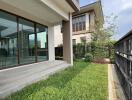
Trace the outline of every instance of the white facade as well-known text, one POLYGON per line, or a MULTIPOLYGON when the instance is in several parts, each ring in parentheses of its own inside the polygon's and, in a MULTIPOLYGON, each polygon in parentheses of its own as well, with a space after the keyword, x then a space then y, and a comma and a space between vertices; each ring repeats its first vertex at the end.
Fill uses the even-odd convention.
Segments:
MULTIPOLYGON (((76 43, 76 44, 79 43, 80 43, 83 41, 81 40, 85 38, 87 43, 90 42, 91 42, 92 39, 91 34, 91 33, 95 32, 94 31, 95 17, 94 12, 89 12, 91 13, 87 12, 89 13, 85 13, 81 15, 79 15, 75 17, 76 19, 76 21, 73 17, 72 21, 73 19, 73 24, 74 24, 78 23, 79 25, 79 21, 80 23, 82 19, 82 23, 83 21, 85 25, 82 25, 81 31, 80 32, 78 28, 78 30, 77 32, 75 28, 75 31, 72 32, 72 40, 77 42, 76 43), (80 16, 84 16, 83 17, 79 19, 80 16)), ((55 25, 55 35, 54 40, 55 38, 55 42, 54 46, 57 47, 61 45, 63 45, 63 33, 61 33, 61 25, 57 25, 56 27, 55 25)), ((79 28, 79 26, 77 27, 79 28)), ((72 30, 74 30, 73 28, 72 30)))
POLYGON ((74 42, 74 43, 79 44, 77 43, 82 43, 84 40, 86 43, 91 42, 92 38, 91 34, 94 33, 95 28, 94 30, 95 20, 95 16, 94 12, 90 12, 86 13, 79 15, 73 17, 73 34, 72 38, 74 42), (81 20, 82 15, 84 18, 81 20), (78 20, 80 21, 77 21, 78 20))
POLYGON ((86 42, 87 43, 91 42, 91 33, 87 33, 85 34, 76 35, 72 36, 72 40, 76 43, 73 44, 82 43, 84 40, 85 38, 86 42))
MULTIPOLYGON (((0 0, 0 9, 3 11, 5 11, 15 15, 19 16, 23 18, 28 19, 31 21, 44 25, 48 27, 48 60, 51 61, 55 60, 55 54, 54 45, 56 40, 54 39, 56 35, 53 34, 58 33, 60 33, 60 28, 56 26, 58 22, 59 23, 62 23, 62 21, 65 21, 64 27, 63 38, 64 42, 63 42, 66 48, 63 49, 66 49, 70 48, 69 49, 68 52, 65 52, 65 50, 64 51, 65 55, 68 55, 66 56, 64 56, 64 60, 71 64, 73 64, 72 54, 72 50, 71 48, 72 44, 72 40, 68 40, 73 38, 71 38, 72 34, 72 23, 71 14, 76 11, 79 10, 79 1, 78 3, 77 0, 0 0), (59 32, 56 32, 56 30, 59 30, 59 32), (78 5, 76 5, 77 3, 78 5), (66 33, 67 32, 69 33, 66 33)), ((56 38, 57 40, 58 42, 62 42, 62 37, 61 35, 61 38, 58 37, 56 38), (61 41, 58 41, 60 38, 61 40, 61 41)))
POLYGON ((55 43, 54 46, 57 47, 61 45, 63 45, 63 33, 61 33, 61 25, 56 25, 54 28, 55 34, 54 39, 55 43))

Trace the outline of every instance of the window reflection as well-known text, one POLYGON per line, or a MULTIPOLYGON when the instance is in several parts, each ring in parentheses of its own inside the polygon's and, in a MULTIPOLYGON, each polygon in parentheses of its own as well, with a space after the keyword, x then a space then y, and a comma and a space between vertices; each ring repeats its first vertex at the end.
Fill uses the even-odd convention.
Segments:
POLYGON ((43 61, 48 59, 48 52, 47 39, 47 28, 41 25, 37 25, 36 32, 37 30, 37 49, 38 61, 43 61))
POLYGON ((43 61, 48 60, 48 45, 47 32, 48 28, 42 25, 40 25, 36 23, 22 18, 17 16, 12 15, 3 11, 0 11, 0 69, 6 68, 9 67, 17 66, 21 64, 26 64, 33 63, 37 61, 43 61))
POLYGON ((23 19, 19 19, 19 36, 18 34, 19 40, 18 38, 19 42, 19 54, 20 64, 32 63, 35 62, 35 36, 34 27, 34 23, 28 21, 23 19))
POLYGON ((3 68, 7 67, 8 66, 13 66, 17 65, 17 26, 16 17, 1 11, 0 12, 0 69, 3 68))
POLYGON ((84 15, 80 16, 73 18, 73 32, 81 31, 86 30, 86 20, 85 22, 86 17, 87 16, 84 15))

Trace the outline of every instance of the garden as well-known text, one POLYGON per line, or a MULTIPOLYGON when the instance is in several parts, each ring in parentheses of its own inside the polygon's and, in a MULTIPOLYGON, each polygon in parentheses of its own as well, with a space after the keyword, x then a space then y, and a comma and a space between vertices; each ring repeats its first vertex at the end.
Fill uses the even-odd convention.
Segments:
MULTIPOLYGON (((85 40, 81 43, 74 45, 73 46, 73 54, 74 62, 73 66, 70 67, 51 76, 46 80, 43 80, 28 86, 21 90, 11 95, 6 98, 8 100, 107 100, 108 98, 108 67, 104 59, 107 58, 111 60, 111 62, 106 62, 109 63, 113 63, 114 59, 114 45, 115 41, 111 40, 111 36, 115 33, 115 25, 113 24, 114 20, 113 22, 106 26, 110 26, 103 29, 101 24, 100 22, 99 24, 97 19, 95 27, 96 29, 95 33, 91 33, 92 39, 93 40, 89 43, 88 44, 85 40)), ((63 45, 62 45, 55 48, 56 53, 55 51, 56 60, 59 60, 63 59, 63 45)), ((115 19, 115 17, 112 18, 115 19)))

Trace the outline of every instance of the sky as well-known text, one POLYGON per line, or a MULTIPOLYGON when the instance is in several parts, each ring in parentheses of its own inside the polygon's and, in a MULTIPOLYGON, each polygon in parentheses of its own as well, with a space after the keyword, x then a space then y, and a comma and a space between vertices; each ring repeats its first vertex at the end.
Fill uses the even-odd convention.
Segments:
MULTIPOLYGON (((132 29, 132 0, 101 0, 102 4, 102 5, 104 16, 109 16, 113 13, 116 17, 117 16, 116 24, 117 26, 117 32, 112 38, 117 40, 119 39, 126 34, 132 29)), ((97 0, 80 0, 80 6, 83 6, 88 4, 91 3, 95 2, 97 0)))

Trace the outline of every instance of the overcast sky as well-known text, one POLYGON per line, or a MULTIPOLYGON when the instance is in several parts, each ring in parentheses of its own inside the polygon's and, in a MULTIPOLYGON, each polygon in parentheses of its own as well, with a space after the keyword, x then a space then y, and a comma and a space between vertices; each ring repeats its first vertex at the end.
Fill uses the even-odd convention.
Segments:
MULTIPOLYGON (((127 33, 129 31, 132 29, 132 0, 101 0, 102 2, 104 16, 108 16, 112 14, 110 13, 112 13, 117 16, 118 16, 117 23, 118 31, 117 29, 117 34, 112 37, 117 40, 127 33)), ((80 5, 83 6, 88 4, 91 3, 95 2, 97 0, 80 0, 80 5)))

